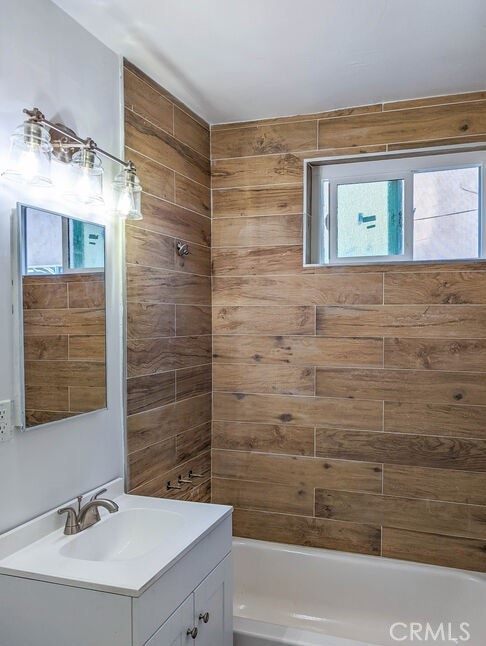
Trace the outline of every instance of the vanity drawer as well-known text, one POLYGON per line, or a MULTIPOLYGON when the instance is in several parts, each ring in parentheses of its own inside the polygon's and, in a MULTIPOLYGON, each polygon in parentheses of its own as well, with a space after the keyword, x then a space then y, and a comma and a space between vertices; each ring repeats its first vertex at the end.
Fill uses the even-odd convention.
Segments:
POLYGON ((139 597, 132 600, 133 620, 133 646, 143 646, 171 614, 195 589, 207 575, 211 571, 216 567, 231 550, 232 532, 231 516, 224 520, 178 561, 139 597))

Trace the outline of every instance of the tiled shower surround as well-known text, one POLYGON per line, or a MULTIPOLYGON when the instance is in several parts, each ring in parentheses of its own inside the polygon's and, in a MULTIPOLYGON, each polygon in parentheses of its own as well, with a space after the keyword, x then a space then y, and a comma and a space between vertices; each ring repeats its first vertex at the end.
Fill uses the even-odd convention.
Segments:
POLYGON ((144 187, 144 221, 127 226, 129 419, 129 454, 131 485, 134 492, 208 499, 211 484, 213 501, 235 505, 234 535, 365 553, 486 571, 486 268, 482 262, 424 265, 302 268, 302 205, 303 159, 484 141, 486 137, 486 92, 374 105, 313 115, 212 126, 210 155, 207 127, 129 65, 126 71, 126 154, 137 162, 144 187), (205 473, 200 485, 167 492, 166 483, 190 467, 205 473), (175 238, 190 242, 194 254, 181 261, 174 253, 175 238), (209 157, 212 163, 212 242, 210 237, 209 157), (212 335, 213 409, 211 416, 211 331, 212 335), (211 482, 209 448, 213 450, 211 482), (209 314, 212 296, 212 332, 209 314))

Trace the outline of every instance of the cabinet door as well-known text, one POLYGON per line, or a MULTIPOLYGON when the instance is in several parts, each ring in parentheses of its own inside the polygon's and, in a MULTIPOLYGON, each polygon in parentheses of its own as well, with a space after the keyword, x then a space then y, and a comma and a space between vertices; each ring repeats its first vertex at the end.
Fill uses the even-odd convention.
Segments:
POLYGON ((197 646, 232 646, 233 638, 232 617, 233 613, 232 602, 232 563, 230 554, 213 570, 195 590, 195 624, 198 628, 197 646))
POLYGON ((187 634, 187 630, 196 627, 194 620, 194 598, 192 593, 165 622, 144 646, 188 646, 196 643, 191 636, 187 634))

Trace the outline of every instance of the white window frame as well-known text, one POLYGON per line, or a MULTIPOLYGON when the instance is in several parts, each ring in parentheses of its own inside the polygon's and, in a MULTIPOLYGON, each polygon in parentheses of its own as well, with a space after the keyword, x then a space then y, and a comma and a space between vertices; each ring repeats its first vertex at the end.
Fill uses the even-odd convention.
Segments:
POLYGON ((304 266, 355 265, 414 263, 443 263, 480 260, 486 258, 486 202, 484 189, 486 180, 486 149, 481 145, 441 148, 433 148, 405 151, 398 153, 378 153, 370 155, 351 156, 304 160, 304 266), (479 258, 413 260, 413 177, 415 173, 479 166, 479 258), (403 253, 399 255, 369 256, 346 258, 337 258, 337 186, 343 184, 391 180, 404 179, 403 253), (329 182, 329 203, 326 209, 321 190, 323 182, 329 182))

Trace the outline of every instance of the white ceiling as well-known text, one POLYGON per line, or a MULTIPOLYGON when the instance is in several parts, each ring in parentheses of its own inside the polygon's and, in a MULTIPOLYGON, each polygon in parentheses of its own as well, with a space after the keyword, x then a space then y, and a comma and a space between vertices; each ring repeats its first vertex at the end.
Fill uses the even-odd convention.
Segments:
MULTIPOLYGON (((53 0, 63 9, 107 45, 128 59, 211 123, 216 123, 313 112, 385 101, 486 89, 486 0, 53 0)), ((65 55, 82 56, 82 52, 70 52, 65 55)))

